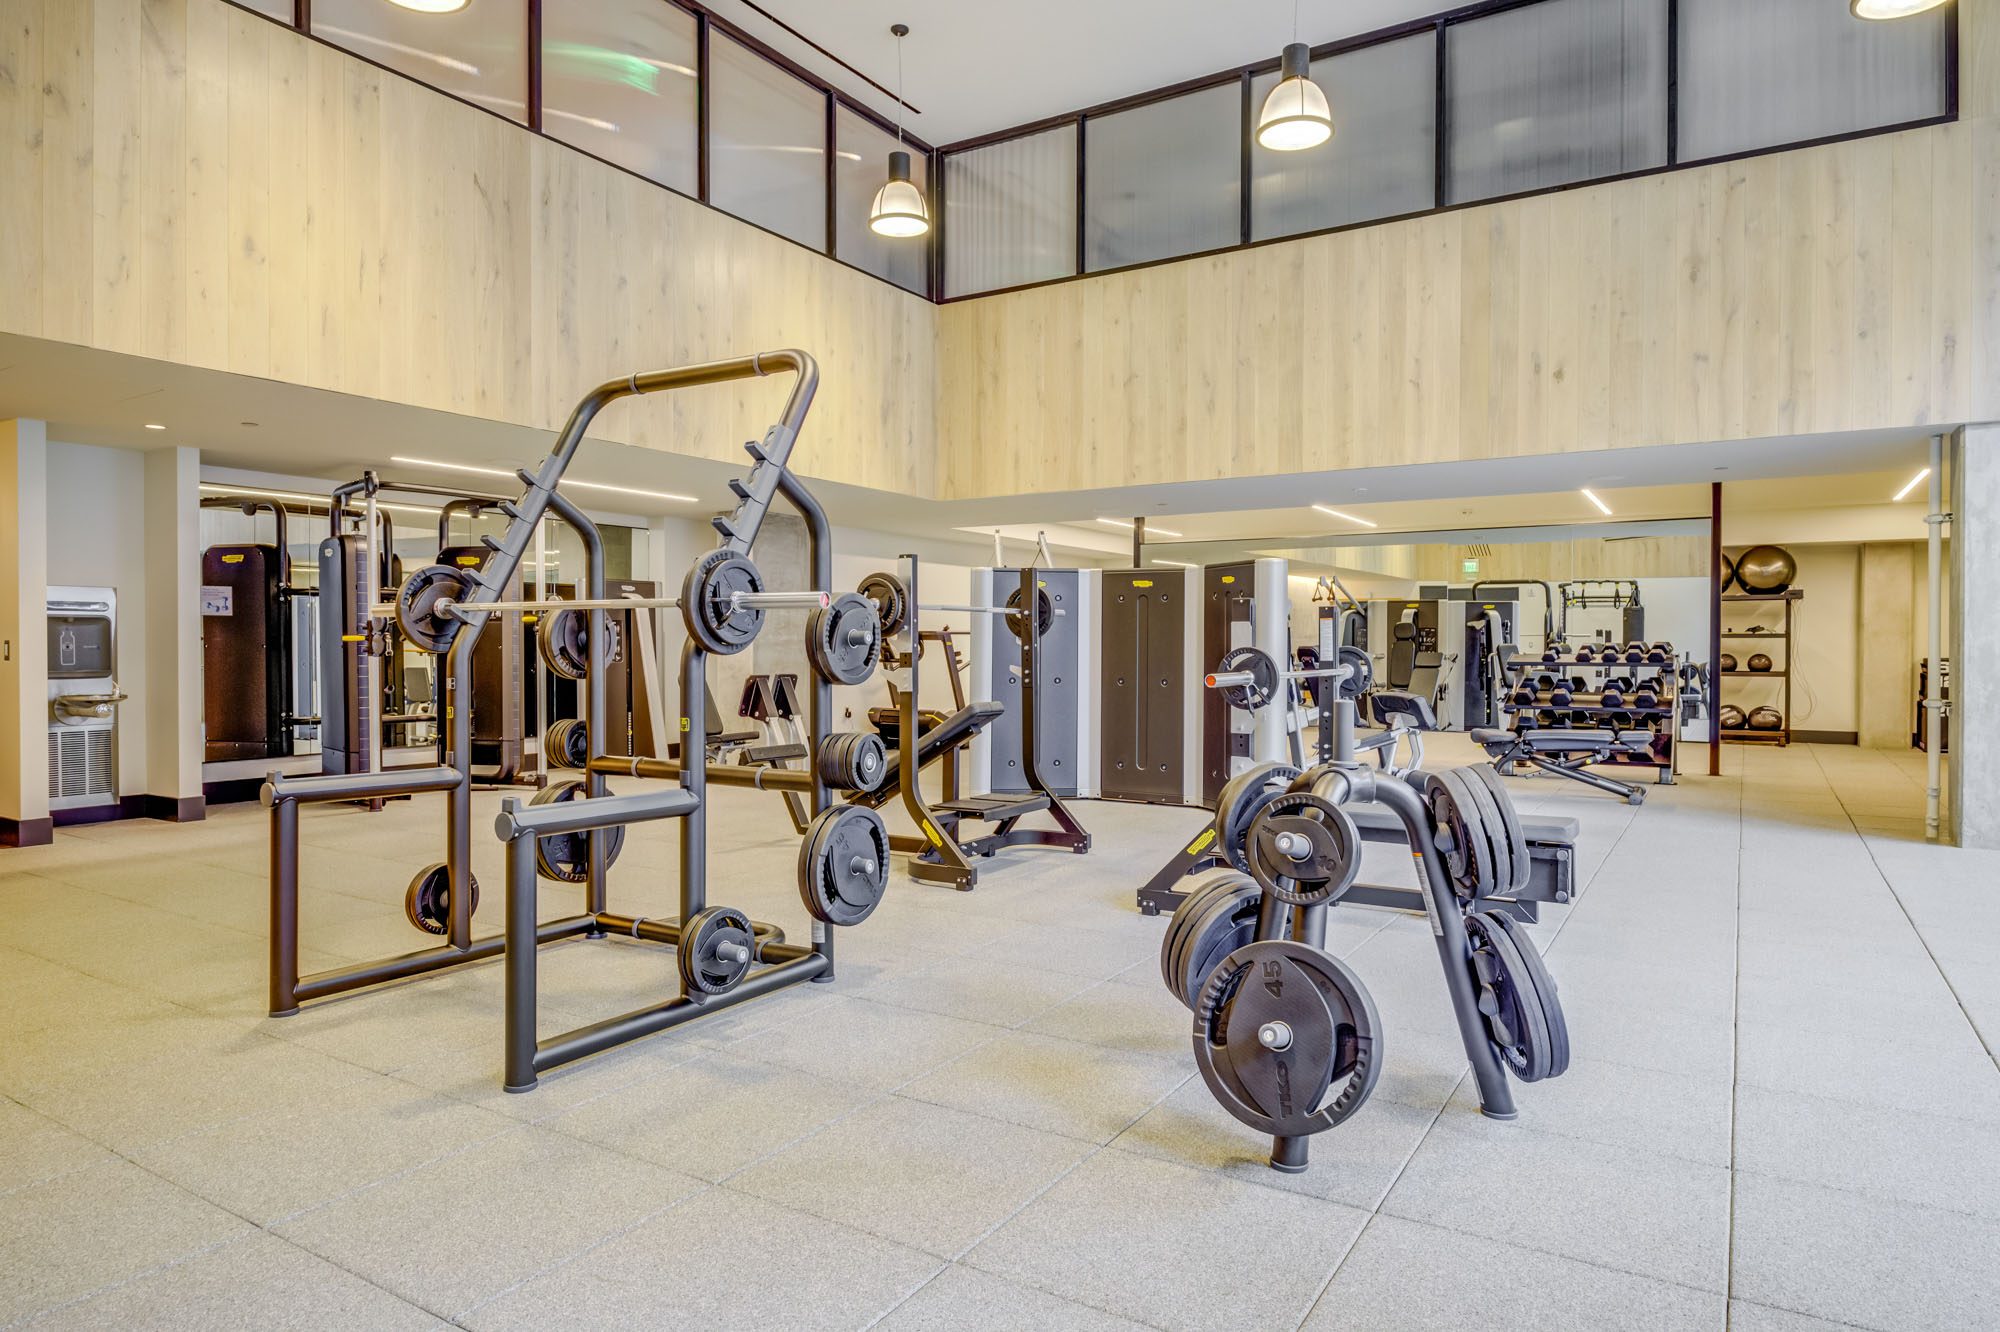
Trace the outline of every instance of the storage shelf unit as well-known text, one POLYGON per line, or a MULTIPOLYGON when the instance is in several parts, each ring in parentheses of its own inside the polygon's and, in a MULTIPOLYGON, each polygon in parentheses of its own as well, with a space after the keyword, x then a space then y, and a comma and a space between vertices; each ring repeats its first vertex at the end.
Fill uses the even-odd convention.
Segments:
POLYGON ((1794 631, 1794 606, 1804 598, 1802 590, 1794 588, 1780 593, 1765 594, 1743 593, 1724 594, 1719 598, 1725 611, 1732 607, 1782 605, 1784 618, 1782 630, 1724 630, 1719 636, 1725 640, 1764 640, 1785 644, 1785 667, 1771 671, 1721 670, 1718 663, 1716 673, 1719 681, 1776 679, 1782 681, 1782 727, 1772 730, 1720 727, 1720 736, 1727 742, 1768 743, 1786 746, 1791 742, 1792 714, 1791 673, 1789 669, 1790 644, 1794 631))
POLYGON ((1505 712, 1519 717, 1545 711, 1566 715, 1589 716, 1624 715, 1639 723, 1624 731, 1648 730, 1656 737, 1651 753, 1616 753, 1597 766, 1653 768, 1660 784, 1672 784, 1677 758, 1677 730, 1673 720, 1679 701, 1679 668, 1683 660, 1677 651, 1668 662, 1578 661, 1573 656, 1547 660, 1538 657, 1516 656, 1504 662, 1509 672, 1508 694, 1539 673, 1560 668, 1599 671, 1642 678, 1660 677, 1663 685, 1657 706, 1646 708, 1578 703, 1557 706, 1546 701, 1546 691, 1538 691, 1536 704, 1502 704, 1505 712), (1658 742, 1658 737, 1666 737, 1664 748, 1658 742))

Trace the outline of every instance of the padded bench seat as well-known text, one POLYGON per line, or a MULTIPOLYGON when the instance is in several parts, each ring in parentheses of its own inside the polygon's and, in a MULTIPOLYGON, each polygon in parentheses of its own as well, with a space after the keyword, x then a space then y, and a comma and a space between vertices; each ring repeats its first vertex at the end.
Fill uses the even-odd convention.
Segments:
POLYGON ((988 822, 1001 823, 1048 809, 1052 803, 1047 795, 1037 792, 1013 794, 993 793, 940 802, 934 806, 936 810, 988 822))
MULTIPOLYGON (((1403 843, 1407 839, 1401 819, 1385 806, 1372 803, 1350 803, 1342 807, 1352 818, 1364 841, 1403 843)), ((1523 817, 1521 821, 1525 841, 1529 843, 1573 844, 1580 834, 1579 820, 1566 817, 1543 818, 1523 817)))
MULTIPOLYGON (((974 702, 920 732, 917 757, 919 769, 926 767, 948 750, 965 743, 1005 713, 1005 706, 997 702, 974 702)), ((887 750, 887 763, 881 782, 873 791, 849 795, 849 802, 879 809, 901 795, 900 750, 892 745, 887 750)))

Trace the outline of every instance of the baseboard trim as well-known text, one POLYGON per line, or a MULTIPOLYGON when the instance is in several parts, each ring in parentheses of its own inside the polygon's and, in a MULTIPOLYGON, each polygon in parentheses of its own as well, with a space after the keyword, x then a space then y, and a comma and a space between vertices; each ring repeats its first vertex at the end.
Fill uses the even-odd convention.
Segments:
POLYGON ((170 822, 190 822, 201 821, 205 818, 206 802, 203 796, 183 797, 179 798, 149 794, 142 797, 144 804, 144 817, 170 822))
POLYGON ((53 840, 54 821, 51 817, 23 820, 0 817, 0 847, 30 847, 50 844, 53 840))
POLYGON ((1794 742, 1833 745, 1859 745, 1858 731, 1793 730, 1790 737, 1794 742))
POLYGON ((116 803, 55 810, 51 812, 56 827, 83 826, 143 817, 145 797, 138 795, 119 797, 116 803))

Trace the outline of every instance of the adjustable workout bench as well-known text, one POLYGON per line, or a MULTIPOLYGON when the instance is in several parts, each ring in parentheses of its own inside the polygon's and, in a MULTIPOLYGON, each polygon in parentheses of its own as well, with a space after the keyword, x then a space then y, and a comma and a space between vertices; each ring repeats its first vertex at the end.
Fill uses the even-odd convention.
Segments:
POLYGON ((1610 762, 1614 755, 1651 755, 1653 733, 1649 730, 1618 733, 1606 729, 1524 728, 1518 731, 1498 728, 1475 728, 1468 733, 1494 761, 1495 770, 1505 776, 1518 764, 1526 764, 1622 798, 1634 806, 1644 803, 1644 788, 1587 771, 1589 765, 1610 762))
MULTIPOLYGON (((1004 706, 996 702, 974 702, 922 729, 917 754, 919 771, 941 758, 947 759, 943 774, 944 799, 948 801, 958 798, 958 751, 1004 713, 1004 706)), ((900 718, 893 724, 878 727, 887 748, 887 766, 881 783, 873 791, 852 793, 847 802, 878 809, 902 798, 902 774, 899 749, 900 718)), ((901 839, 910 845, 895 845, 894 850, 923 850, 929 843, 919 836, 901 839)))

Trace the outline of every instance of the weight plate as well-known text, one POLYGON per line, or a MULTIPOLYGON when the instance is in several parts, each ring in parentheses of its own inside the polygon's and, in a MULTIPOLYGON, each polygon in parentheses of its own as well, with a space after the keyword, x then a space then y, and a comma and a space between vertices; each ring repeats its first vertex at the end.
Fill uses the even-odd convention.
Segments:
POLYGON ((1511 934, 1491 919, 1495 912, 1474 912, 1466 920, 1471 972, 1477 1008, 1484 1020, 1488 1036, 1502 1062, 1523 1081, 1532 1082, 1548 1077, 1553 1055, 1546 1019, 1526 964, 1511 934))
POLYGON ((1526 968, 1526 977, 1533 983, 1549 1034, 1550 1060, 1546 1078, 1560 1076, 1567 1069, 1570 1059, 1570 1039, 1559 998, 1557 985, 1525 925, 1509 913, 1498 911, 1491 913, 1512 939, 1526 968))
MULTIPOLYGON (((1163 950, 1163 970, 1169 989, 1185 1005, 1191 1007, 1200 985, 1190 982, 1190 976, 1200 974, 1191 970, 1190 952, 1194 939, 1205 931, 1212 913, 1219 903, 1255 888, 1240 872, 1218 866, 1194 880, 1200 885, 1185 906, 1186 912, 1177 912, 1178 934, 1171 952, 1163 950)), ((1239 943, 1254 939, 1254 927, 1239 943)), ((1222 953, 1209 960, 1218 960, 1222 953)))
POLYGON ((1499 811, 1506 830, 1509 855, 1512 867, 1512 878, 1500 880, 1503 893, 1518 893, 1527 887, 1531 876, 1532 864, 1525 840, 1522 820, 1500 775, 1491 765, 1473 765, 1468 769, 1491 795, 1499 811))
POLYGON ((1280 685, 1280 675, 1277 663, 1269 654, 1254 646, 1244 646, 1229 651, 1215 670, 1215 674, 1248 673, 1252 678, 1249 683, 1228 685, 1219 691, 1230 706, 1252 711, 1262 708, 1276 696, 1280 685))
POLYGON ((801 895, 809 912, 817 919, 833 925, 850 926, 864 921, 880 902, 888 886, 890 845, 886 827, 878 814, 862 805, 837 805, 817 814, 800 849, 799 872, 801 895))
POLYGON ((886 773, 887 749, 879 735, 871 732, 842 732, 827 736, 822 744, 818 766, 820 778, 830 786, 845 791, 869 792, 878 787, 886 773))
POLYGON ((676 960, 688 998, 727 993, 743 980, 750 970, 757 948, 755 928, 749 917, 731 907, 713 906, 695 914, 683 927, 676 960))
MULTIPOLYGON (((406 916, 415 927, 429 934, 442 935, 448 933, 450 909, 450 876, 447 864, 440 862, 426 866, 414 877, 407 890, 405 900, 406 916)), ((479 888, 475 875, 470 880, 472 910, 476 912, 479 901, 479 888)))
POLYGON ((1454 776, 1479 814, 1479 832, 1484 835, 1491 859, 1494 893, 1505 892, 1511 888, 1514 876, 1510 845, 1500 811, 1489 790, 1471 774, 1470 766, 1452 771, 1454 776))
POLYGON ((575 610, 559 608, 542 614, 536 626, 537 647, 541 659, 552 673, 564 679, 581 680, 587 675, 588 655, 588 635, 587 614, 575 610))
POLYGON ((1288 940, 1263 940, 1235 949, 1216 966, 1201 989, 1195 1008, 1192 1043, 1203 1079, 1225 1109, 1253 1129, 1275 1136, 1301 1136, 1330 1129, 1355 1113, 1366 1101, 1381 1073, 1380 1023, 1370 996, 1355 973, 1325 952, 1288 940))
POLYGON ((1475 826, 1479 812, 1450 770, 1428 774, 1423 793, 1430 811, 1434 842, 1459 898, 1469 900, 1492 894, 1495 882, 1491 860, 1491 846, 1483 829, 1475 826))
POLYGON ((589 751, 587 726, 580 720, 571 718, 557 720, 546 729, 543 739, 543 749, 549 768, 582 769, 588 761, 589 751))
POLYGON ((1249 867, 1245 854, 1249 825, 1263 805, 1284 792, 1288 784, 1302 775, 1299 769, 1275 763, 1253 765, 1229 781, 1218 796, 1215 821, 1218 845, 1228 863, 1247 874, 1249 867))
POLYGON ((857 686, 868 682, 879 660, 883 640, 882 623, 877 603, 858 593, 841 593, 825 608, 811 613, 807 625, 807 651, 815 670, 825 678, 839 684, 857 686))
POLYGON ((748 646, 762 627, 765 613, 759 609, 735 606, 733 599, 736 594, 764 591, 762 576, 749 559, 724 547, 705 554, 690 570, 683 584, 680 607, 688 633, 703 650, 718 655, 733 655, 748 646))
POLYGON ((1249 825, 1245 853, 1255 882, 1278 900, 1294 906, 1311 906, 1336 900, 1350 888, 1359 870, 1360 838, 1352 819, 1339 806, 1308 792, 1286 792, 1263 806, 1249 825))
MULTIPOLYGON (((560 882, 579 883, 588 880, 590 832, 549 833, 536 839, 537 868, 543 876, 560 882)), ((568 779, 552 783, 536 793, 530 800, 531 805, 562 803, 584 798, 585 779, 568 779)), ((605 849, 605 866, 607 870, 614 864, 622 848, 625 832, 623 824, 597 830, 597 835, 605 849)))
POLYGON ((444 565, 432 565, 421 569, 407 579, 399 589, 396 605, 396 620, 407 642, 422 651, 437 654, 447 652, 461 621, 438 610, 438 603, 447 599, 459 604, 465 600, 474 586, 467 571, 444 565))
MULTIPOLYGON (((1038 634, 1044 637, 1049 633, 1055 622, 1055 605, 1047 589, 1037 586, 1036 615, 1038 634)), ((1009 615, 1004 617, 1015 637, 1025 643, 1026 637, 1025 616, 1009 615)), ((1021 592, 1017 585, 1005 603, 1008 608, 1018 610, 1021 605, 1021 592)))
POLYGON ((1173 961, 1180 933, 1188 926, 1201 908, 1197 902, 1211 893, 1242 882, 1241 873, 1222 867, 1213 867, 1185 881, 1183 898, 1170 917, 1168 927, 1162 939, 1161 954, 1162 977, 1167 987, 1187 1003, 1176 978, 1177 974, 1173 961))
POLYGON ((1255 940, 1260 916, 1262 889, 1244 876, 1231 872, 1231 878, 1205 896, 1202 909, 1190 920, 1175 958, 1176 997, 1192 1009, 1210 973, 1224 957, 1255 940))
POLYGON ((858 594, 875 604, 882 635, 884 639, 902 629, 908 614, 908 596, 904 584, 895 574, 884 571, 878 571, 865 576, 858 585, 858 594))
POLYGON ((1338 697, 1354 701, 1373 689, 1372 660, 1364 649, 1351 645, 1344 645, 1339 650, 1337 664, 1352 667, 1351 675, 1339 685, 1338 697))

